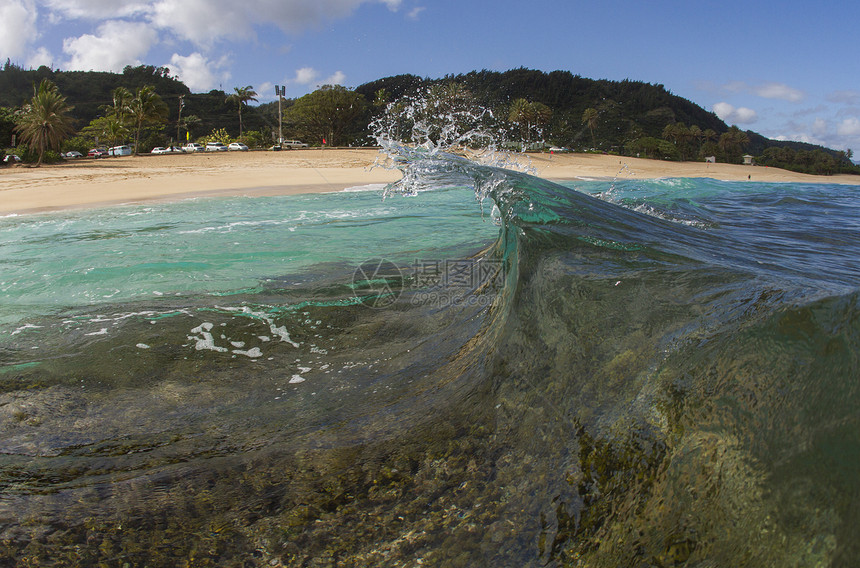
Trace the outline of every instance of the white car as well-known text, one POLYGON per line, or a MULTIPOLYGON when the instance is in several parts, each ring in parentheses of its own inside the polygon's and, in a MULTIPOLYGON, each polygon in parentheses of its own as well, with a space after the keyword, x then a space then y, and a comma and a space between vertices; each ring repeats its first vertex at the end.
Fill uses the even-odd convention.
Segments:
POLYGON ((237 142, 229 143, 228 150, 233 151, 247 151, 249 150, 248 146, 242 143, 237 142))
POLYGON ((306 148, 308 147, 308 144, 302 142, 297 140, 284 140, 281 144, 281 146, 289 149, 306 148))
POLYGON ((203 152, 205 149, 201 144, 197 143, 187 143, 183 149, 186 152, 192 153, 195 152, 203 152))
POLYGON ((169 152, 171 151, 166 148, 162 147, 156 147, 151 150, 151 154, 164 154, 171 153, 169 152))
POLYGON ((74 159, 83 157, 83 154, 77 151, 72 150, 62 155, 66 158, 69 159, 74 159))
POLYGON ((122 145, 118 146, 112 147, 108 149, 108 156, 128 156, 132 154, 132 150, 130 146, 126 145, 122 145))
POLYGON ((206 145, 205 150, 206 152, 225 151, 229 150, 227 146, 220 142, 209 142, 206 145))

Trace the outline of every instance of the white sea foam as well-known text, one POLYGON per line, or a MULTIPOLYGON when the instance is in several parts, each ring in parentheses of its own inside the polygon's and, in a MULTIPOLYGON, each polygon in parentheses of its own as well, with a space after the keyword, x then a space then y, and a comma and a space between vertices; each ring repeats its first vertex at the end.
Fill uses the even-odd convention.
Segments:
POLYGON ((25 325, 20 327, 11 332, 11 335, 16 335, 26 330, 31 329, 40 329, 44 327, 45 326, 41 326, 32 324, 27 324, 25 325))
POLYGON ((209 322, 205 322, 198 326, 192 329, 190 333, 200 334, 200 337, 196 336, 187 336, 188 340, 192 341, 196 341, 195 350, 209 350, 217 352, 225 352, 229 350, 225 347, 220 347, 215 345, 215 340, 210 332, 213 327, 213 324, 209 322))
POLYGON ((271 334, 280 338, 281 341, 289 343, 295 347, 300 347, 299 343, 292 340, 288 331, 285 326, 276 326, 272 317, 267 313, 260 311, 255 311, 246 305, 241 307, 219 307, 219 309, 232 312, 239 312, 263 321, 268 324, 271 334))
POLYGON ((256 347, 246 350, 234 349, 231 353, 247 356, 251 358, 257 358, 263 355, 261 351, 258 347, 256 347))
POLYGON ((351 193, 356 192, 369 192, 373 191, 380 192, 384 191, 387 185, 388 184, 366 184, 368 185, 354 186, 345 188, 339 192, 351 193))

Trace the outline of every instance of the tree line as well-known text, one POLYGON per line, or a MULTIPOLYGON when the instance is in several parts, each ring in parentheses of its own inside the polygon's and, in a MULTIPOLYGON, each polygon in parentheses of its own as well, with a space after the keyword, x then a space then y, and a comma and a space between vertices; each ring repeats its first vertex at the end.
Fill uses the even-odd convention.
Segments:
MULTIPOLYGON (((67 106, 62 139, 57 145, 40 142, 27 151, 30 159, 43 160, 53 150, 77 149, 82 152, 94 144, 131 143, 138 152, 191 140, 228 142, 239 140, 254 148, 275 144, 280 121, 286 138, 300 139, 312 145, 362 146, 375 144, 371 129, 385 113, 397 112, 405 100, 436 100, 426 122, 443 121, 441 109, 455 107, 482 111, 482 127, 494 131, 501 144, 516 150, 542 150, 550 147, 670 160, 702 160, 712 157, 720 162, 741 163, 745 153, 754 154, 757 163, 815 174, 860 173, 851 151, 838 151, 799 142, 776 141, 726 124, 713 113, 667 91, 664 86, 635 81, 590 80, 566 71, 545 72, 521 68, 503 72, 479 71, 433 79, 404 74, 369 82, 354 89, 327 85, 299 98, 282 100, 280 118, 277 102, 251 106, 259 96, 251 86, 235 87, 231 94, 218 90, 194 95, 166 69, 149 66, 126 67, 122 74, 53 71, 45 67, 29 72, 7 62, 0 74, 0 142, 17 132, 23 139, 33 139, 22 124, 35 118, 32 110, 52 97, 62 96, 67 106), (29 100, 22 94, 28 90, 35 97, 29 100)), ((410 133, 400 131, 406 141, 410 133)))

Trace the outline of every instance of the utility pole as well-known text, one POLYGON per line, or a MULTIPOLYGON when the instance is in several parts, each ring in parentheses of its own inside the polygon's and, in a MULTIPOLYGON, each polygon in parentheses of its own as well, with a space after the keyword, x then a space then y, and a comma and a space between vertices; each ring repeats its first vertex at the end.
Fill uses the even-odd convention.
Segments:
POLYGON ((182 110, 184 107, 184 94, 179 96, 179 115, 177 123, 177 132, 176 141, 177 145, 181 145, 180 139, 181 117, 182 110))
POLYGON ((283 141, 282 126, 282 100, 285 95, 285 86, 280 86, 276 85, 275 88, 276 94, 278 97, 278 107, 279 129, 279 133, 278 144, 281 144, 283 141))

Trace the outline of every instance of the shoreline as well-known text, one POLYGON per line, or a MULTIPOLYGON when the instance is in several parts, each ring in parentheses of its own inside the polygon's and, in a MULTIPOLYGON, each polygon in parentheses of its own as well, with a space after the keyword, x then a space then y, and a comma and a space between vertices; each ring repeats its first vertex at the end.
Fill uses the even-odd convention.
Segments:
MULTIPOLYGON (((346 188, 389 183, 400 179, 400 171, 373 167, 380 154, 376 149, 328 149, 263 151, 178 155, 148 155, 94 159, 82 159, 34 168, 22 166, 0 168, 0 215, 5 216, 156 201, 160 202, 221 195, 238 196, 286 195, 342 191, 346 188)), ((860 185, 860 175, 815 176, 766 167, 692 162, 673 162, 595 154, 543 154, 528 154, 524 160, 538 176, 551 181, 571 181, 591 179, 607 179, 712 178, 717 180, 786 183, 822 183, 860 185)))

